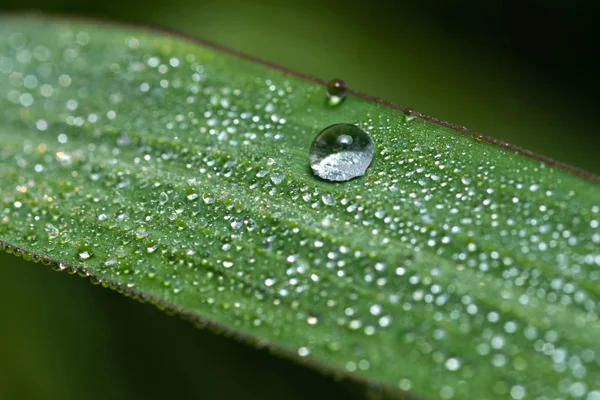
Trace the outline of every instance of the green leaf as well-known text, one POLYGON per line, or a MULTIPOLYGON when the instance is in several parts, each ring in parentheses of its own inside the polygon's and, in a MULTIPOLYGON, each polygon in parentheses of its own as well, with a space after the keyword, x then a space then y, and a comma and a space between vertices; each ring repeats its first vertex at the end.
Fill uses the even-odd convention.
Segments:
POLYGON ((327 105, 324 84, 188 39, 144 29, 72 21, 14 17, 1 20, 0 31, 0 239, 6 251, 82 275, 134 297, 180 313, 200 324, 324 369, 411 392, 426 398, 512 399, 569 397, 599 399, 600 357, 598 310, 600 295, 600 210, 597 179, 424 116, 359 95, 349 95, 337 108, 327 105), (377 151, 365 177, 334 184, 314 177, 309 167, 308 150, 315 135, 325 127, 340 122, 356 124, 371 135, 377 151))

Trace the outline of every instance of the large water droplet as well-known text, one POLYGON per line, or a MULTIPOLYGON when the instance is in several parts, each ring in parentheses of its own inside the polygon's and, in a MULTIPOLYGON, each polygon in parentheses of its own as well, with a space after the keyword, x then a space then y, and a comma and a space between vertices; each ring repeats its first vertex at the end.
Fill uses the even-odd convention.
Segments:
POLYGON ((344 99, 346 95, 347 87, 344 81, 339 79, 335 79, 328 82, 327 87, 328 104, 331 106, 335 106, 341 103, 344 99))
POLYGON ((374 148, 373 142, 369 134, 352 124, 341 123, 329 126, 320 132, 315 138, 311 146, 310 153, 310 162, 313 172, 322 179, 333 181, 346 181, 356 177, 364 175, 373 158, 374 148))

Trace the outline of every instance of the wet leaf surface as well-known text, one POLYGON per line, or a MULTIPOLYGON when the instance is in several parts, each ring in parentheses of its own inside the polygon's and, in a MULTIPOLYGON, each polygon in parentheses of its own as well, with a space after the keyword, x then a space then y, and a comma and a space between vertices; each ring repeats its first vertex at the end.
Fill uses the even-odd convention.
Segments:
POLYGON ((329 104, 325 85, 165 33, 84 22, 11 17, 0 23, 0 238, 6 251, 49 260, 54 268, 91 276, 92 281, 183 313, 193 319, 293 357, 428 398, 526 399, 577 398, 598 400, 600 373, 598 305, 600 297, 600 201, 595 177, 585 177, 398 109, 351 94, 334 107, 329 104), (311 174, 308 151, 315 136, 324 128, 335 123, 352 123, 371 135, 376 151, 365 176, 341 183, 328 183, 311 174))

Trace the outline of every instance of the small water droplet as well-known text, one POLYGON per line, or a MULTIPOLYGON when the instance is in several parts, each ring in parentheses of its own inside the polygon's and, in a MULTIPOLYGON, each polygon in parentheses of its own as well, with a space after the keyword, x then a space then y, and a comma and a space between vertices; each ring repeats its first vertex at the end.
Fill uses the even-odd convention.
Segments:
POLYGON ((322 202, 326 205, 332 206, 336 204, 336 200, 334 196, 332 194, 328 193, 324 193, 322 196, 322 202))
POLYGON ((414 110, 410 109, 406 109, 404 117, 405 122, 409 122, 413 121, 416 117, 416 115, 414 115, 414 110))
POLYGON ((205 193, 202 195, 203 201, 203 202, 207 204, 211 204, 215 202, 215 196, 211 193, 205 193))
POLYGON ((148 232, 147 227, 142 225, 137 228, 135 234, 135 238, 138 240, 140 240, 144 238, 148 235, 148 232))
POLYGON ((344 81, 339 79, 333 79, 327 83, 327 88, 328 104, 331 106, 335 106, 339 104, 343 101, 346 96, 347 87, 344 81))
POLYGON ((45 225, 45 228, 48 235, 48 239, 50 240, 54 240, 55 238, 59 236, 60 233, 58 229, 53 225, 49 223, 45 225))
POLYGON ((92 255, 90 251, 86 250, 82 250, 84 251, 80 251, 79 254, 78 253, 80 259, 85 260, 90 259, 92 255))
POLYGON ((160 204, 165 204, 168 200, 169 199, 167 194, 165 192, 161 192, 159 196, 159 200, 160 204))
POLYGON ((374 152, 373 142, 369 134, 352 124, 341 123, 329 126, 320 132, 313 141, 310 151, 310 162, 313 172, 322 179, 333 181, 346 181, 356 177, 364 175, 372 160, 374 152))
POLYGON ((310 354, 310 350, 306 347, 300 347, 297 352, 299 356, 304 357, 309 355, 310 354))
POLYGON ((199 194, 197 193, 192 193, 187 196, 188 201, 189 200, 192 201, 198 198, 199 196, 199 194))
POLYGON ((270 177, 270 178, 273 183, 273 184, 278 185, 284 180, 284 174, 280 173, 272 173, 270 177))

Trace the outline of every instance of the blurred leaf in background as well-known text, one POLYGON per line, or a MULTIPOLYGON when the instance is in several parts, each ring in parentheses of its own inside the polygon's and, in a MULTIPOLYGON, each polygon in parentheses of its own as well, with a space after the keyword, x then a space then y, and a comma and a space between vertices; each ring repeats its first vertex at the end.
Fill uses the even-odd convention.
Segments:
MULTIPOLYGON (((479 2, 419 1, 400 2, 381 0, 361 4, 338 1, 326 2, 303 0, 295 2, 226 0, 119 1, 87 2, 72 0, 3 0, 0 9, 7 12, 21 10, 66 13, 162 25, 190 33, 320 78, 343 78, 351 88, 398 103, 599 174, 600 160, 596 154, 600 142, 594 122, 599 84, 592 58, 599 5, 591 2, 523 1, 513 8, 500 1, 479 2)), ((346 398, 359 390, 348 384, 339 386, 331 379, 202 330, 119 295, 37 265, 25 263, 7 255, 0 255, 0 311, 4 317, 0 339, 0 399, 53 398, 128 398, 194 397, 213 398, 346 398)))

